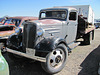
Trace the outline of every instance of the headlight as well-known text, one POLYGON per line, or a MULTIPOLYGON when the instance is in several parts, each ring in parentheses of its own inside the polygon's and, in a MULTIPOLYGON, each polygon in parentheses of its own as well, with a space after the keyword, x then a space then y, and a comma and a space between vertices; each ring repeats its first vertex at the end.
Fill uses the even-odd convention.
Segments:
POLYGON ((22 31, 23 30, 19 27, 18 26, 15 30, 15 33, 20 34, 22 31))
POLYGON ((39 36, 43 36, 43 35, 45 32, 46 31, 41 28, 40 27, 37 31, 37 35, 39 36))

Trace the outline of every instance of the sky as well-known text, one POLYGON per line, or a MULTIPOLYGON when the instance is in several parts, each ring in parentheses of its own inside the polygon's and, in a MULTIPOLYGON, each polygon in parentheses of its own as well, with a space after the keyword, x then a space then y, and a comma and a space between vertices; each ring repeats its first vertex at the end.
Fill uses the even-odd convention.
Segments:
POLYGON ((51 7, 56 6, 66 6, 81 5, 90 5, 91 6, 93 10, 95 15, 95 19, 100 19, 100 0, 0 0, 0 17, 6 16, 7 15, 12 17, 13 16, 31 16, 38 17, 40 9, 41 10, 42 9, 51 7))

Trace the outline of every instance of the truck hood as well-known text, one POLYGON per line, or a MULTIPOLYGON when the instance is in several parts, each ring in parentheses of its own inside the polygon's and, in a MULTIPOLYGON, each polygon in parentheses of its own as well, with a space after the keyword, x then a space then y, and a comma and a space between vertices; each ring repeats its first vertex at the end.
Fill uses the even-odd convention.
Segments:
POLYGON ((48 36, 52 35, 56 36, 62 34, 61 30, 62 32, 62 21, 58 20, 50 19, 42 19, 44 20, 39 20, 35 21, 36 25, 37 25, 37 29, 42 28, 44 31, 45 29, 45 32, 44 37, 48 37, 48 36))
POLYGON ((35 21, 36 24, 41 25, 53 25, 58 24, 62 24, 62 21, 58 20, 50 19, 42 19, 44 20, 39 20, 35 21))

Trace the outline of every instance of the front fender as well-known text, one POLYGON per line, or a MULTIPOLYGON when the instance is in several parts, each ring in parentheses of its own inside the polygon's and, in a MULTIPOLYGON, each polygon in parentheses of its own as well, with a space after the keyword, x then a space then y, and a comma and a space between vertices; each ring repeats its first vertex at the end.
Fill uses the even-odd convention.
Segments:
POLYGON ((61 43, 65 44, 67 48, 67 44, 64 39, 58 38, 54 39, 56 38, 46 38, 44 39, 35 46, 37 47, 35 47, 37 51, 44 51, 49 52, 55 49, 57 46, 58 45, 61 43))
POLYGON ((22 43, 22 34, 18 35, 15 33, 11 35, 10 35, 8 39, 7 38, 7 43, 6 43, 8 48, 11 47, 18 49, 20 46, 21 41, 22 43))

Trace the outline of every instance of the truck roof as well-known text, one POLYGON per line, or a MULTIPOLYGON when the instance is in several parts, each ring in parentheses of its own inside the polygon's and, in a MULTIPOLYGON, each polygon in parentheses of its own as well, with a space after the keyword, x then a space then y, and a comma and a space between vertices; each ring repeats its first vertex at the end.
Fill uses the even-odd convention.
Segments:
POLYGON ((76 8, 70 7, 63 7, 59 6, 61 7, 58 6, 56 7, 55 7, 43 9, 41 10, 58 10, 62 9, 67 10, 78 10, 76 8))
POLYGON ((91 5, 73 5, 71 6, 53 6, 56 7, 79 7, 84 6, 89 7, 91 5))

